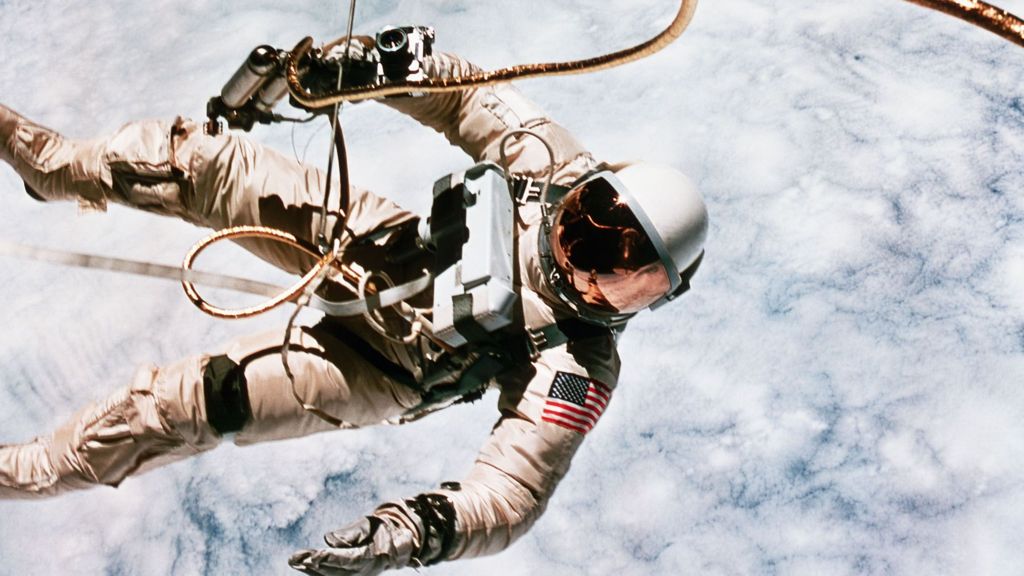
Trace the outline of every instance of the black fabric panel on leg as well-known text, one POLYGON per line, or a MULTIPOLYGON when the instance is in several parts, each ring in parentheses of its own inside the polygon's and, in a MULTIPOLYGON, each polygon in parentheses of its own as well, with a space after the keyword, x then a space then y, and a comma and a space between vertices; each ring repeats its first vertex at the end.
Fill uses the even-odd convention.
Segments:
POLYGON ((206 411, 209 424, 220 434, 238 432, 252 416, 244 370, 227 356, 222 355, 210 358, 205 368, 203 377, 206 411))

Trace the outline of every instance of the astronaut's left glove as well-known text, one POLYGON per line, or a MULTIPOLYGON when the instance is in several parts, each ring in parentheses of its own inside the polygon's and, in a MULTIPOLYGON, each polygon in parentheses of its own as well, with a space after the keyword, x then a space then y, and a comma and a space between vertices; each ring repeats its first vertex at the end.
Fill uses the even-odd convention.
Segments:
MULTIPOLYGON (((377 71, 380 58, 373 38, 366 36, 353 36, 351 43, 343 38, 328 43, 323 49, 323 57, 310 60, 301 81, 304 87, 316 93, 332 91, 337 88, 338 68, 345 62, 345 71, 343 75, 343 87, 348 88, 373 85, 377 83, 378 77, 377 71)), ((323 108, 326 112, 334 107, 323 108)))
POLYGON ((455 512, 452 503, 443 494, 423 494, 413 499, 385 504, 377 508, 372 515, 363 518, 345 527, 325 535, 325 540, 330 549, 304 550, 296 553, 289 560, 290 566, 306 574, 322 576, 374 576, 386 570, 414 566, 429 565, 443 560, 453 543, 455 532, 455 512))

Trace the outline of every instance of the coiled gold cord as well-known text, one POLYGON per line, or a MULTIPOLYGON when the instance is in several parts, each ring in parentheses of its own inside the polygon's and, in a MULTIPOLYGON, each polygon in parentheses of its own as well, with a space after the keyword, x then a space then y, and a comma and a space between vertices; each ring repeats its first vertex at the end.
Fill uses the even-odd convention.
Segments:
POLYGON ((259 305, 238 309, 226 309, 215 306, 206 301, 198 292, 192 281, 182 280, 182 286, 188 299, 203 312, 217 318, 228 319, 237 319, 251 317, 264 313, 298 297, 320 274, 324 269, 332 264, 334 260, 333 253, 322 256, 299 241, 294 235, 273 228, 258 226, 238 226, 221 230, 210 235, 196 243, 185 256, 182 266, 184 270, 190 271, 197 257, 205 250, 219 241, 246 238, 257 238, 279 242, 318 258, 318 262, 296 283, 276 296, 259 305))
MULTIPOLYGON (((256 238, 281 243, 318 259, 317 263, 294 284, 277 295, 258 305, 237 309, 220 308, 211 304, 200 295, 194 283, 188 280, 182 280, 182 286, 189 300, 203 312, 218 318, 229 319, 238 319, 252 317, 274 309, 285 303, 296 299, 314 283, 328 273, 328 268, 339 275, 338 279, 348 288, 352 289, 361 282, 363 275, 360 271, 340 261, 340 251, 334 250, 322 255, 316 249, 287 232, 264 226, 237 226, 220 230, 204 238, 195 244, 186 255, 181 266, 188 276, 193 275, 192 267, 197 257, 206 249, 219 241, 247 238, 256 238)), ((376 294, 376 289, 370 285, 364 291, 370 294, 376 294)))

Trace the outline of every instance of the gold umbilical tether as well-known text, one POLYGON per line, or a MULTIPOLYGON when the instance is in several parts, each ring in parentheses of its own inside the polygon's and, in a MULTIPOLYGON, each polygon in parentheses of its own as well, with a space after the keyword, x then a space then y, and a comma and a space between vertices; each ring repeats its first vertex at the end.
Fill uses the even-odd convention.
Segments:
MULTIPOLYGON (((311 37, 303 38, 292 51, 286 65, 286 72, 290 95, 300 104, 311 109, 322 108, 339 102, 377 98, 393 95, 413 93, 441 93, 497 84, 519 79, 587 73, 608 69, 647 57, 663 49, 680 37, 691 23, 698 0, 682 0, 677 13, 669 26, 653 38, 630 48, 591 58, 573 61, 519 65, 455 77, 393 82, 386 85, 350 87, 319 94, 308 91, 300 82, 299 62, 312 49, 314 41, 311 37)), ((1024 47, 1024 21, 1003 9, 979 0, 904 0, 912 3, 948 14, 997 34, 1007 40, 1024 47)))

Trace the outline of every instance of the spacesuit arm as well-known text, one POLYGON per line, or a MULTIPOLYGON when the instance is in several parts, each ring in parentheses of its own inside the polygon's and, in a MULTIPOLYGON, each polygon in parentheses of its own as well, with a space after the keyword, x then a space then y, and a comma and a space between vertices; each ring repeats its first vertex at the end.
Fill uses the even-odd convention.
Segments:
POLYGON ((494 554, 504 549, 529 530, 543 512, 557 485, 569 469, 570 462, 588 433, 597 422, 610 400, 618 369, 618 359, 613 341, 609 336, 549 350, 534 364, 532 377, 521 383, 504 383, 500 402, 501 416, 478 456, 469 474, 462 482, 446 484, 445 489, 437 492, 452 503, 455 514, 453 544, 445 552, 445 560, 494 554), (587 362, 588 358, 603 358, 603 361, 587 362))
MULTIPOLYGON (((463 150, 477 161, 490 161, 500 164, 500 148, 503 137, 511 131, 524 128, 529 129, 541 136, 551 145, 555 156, 555 171, 554 182, 564 184, 572 181, 591 169, 597 163, 565 127, 553 121, 536 105, 509 83, 485 87, 456 92, 384 99, 385 104, 412 117, 424 125, 444 134, 449 141, 463 150)), ((549 157, 543 143, 530 136, 518 136, 508 143, 506 150, 510 171, 535 178, 546 175, 549 157)), ((439 53, 425 59, 425 72, 432 77, 456 77, 479 71, 477 67, 462 58, 449 54, 439 53)))
POLYGON ((291 557, 290 564, 300 571, 321 576, 339 574, 378 574, 384 570, 494 554, 508 547, 531 527, 541 515, 587 433, 592 429, 609 403, 620 366, 613 339, 609 336, 561 346, 547 351, 522 373, 503 380, 499 419, 464 481, 443 483, 441 489, 381 505, 372 514, 325 536, 329 549, 300 551, 291 557))

